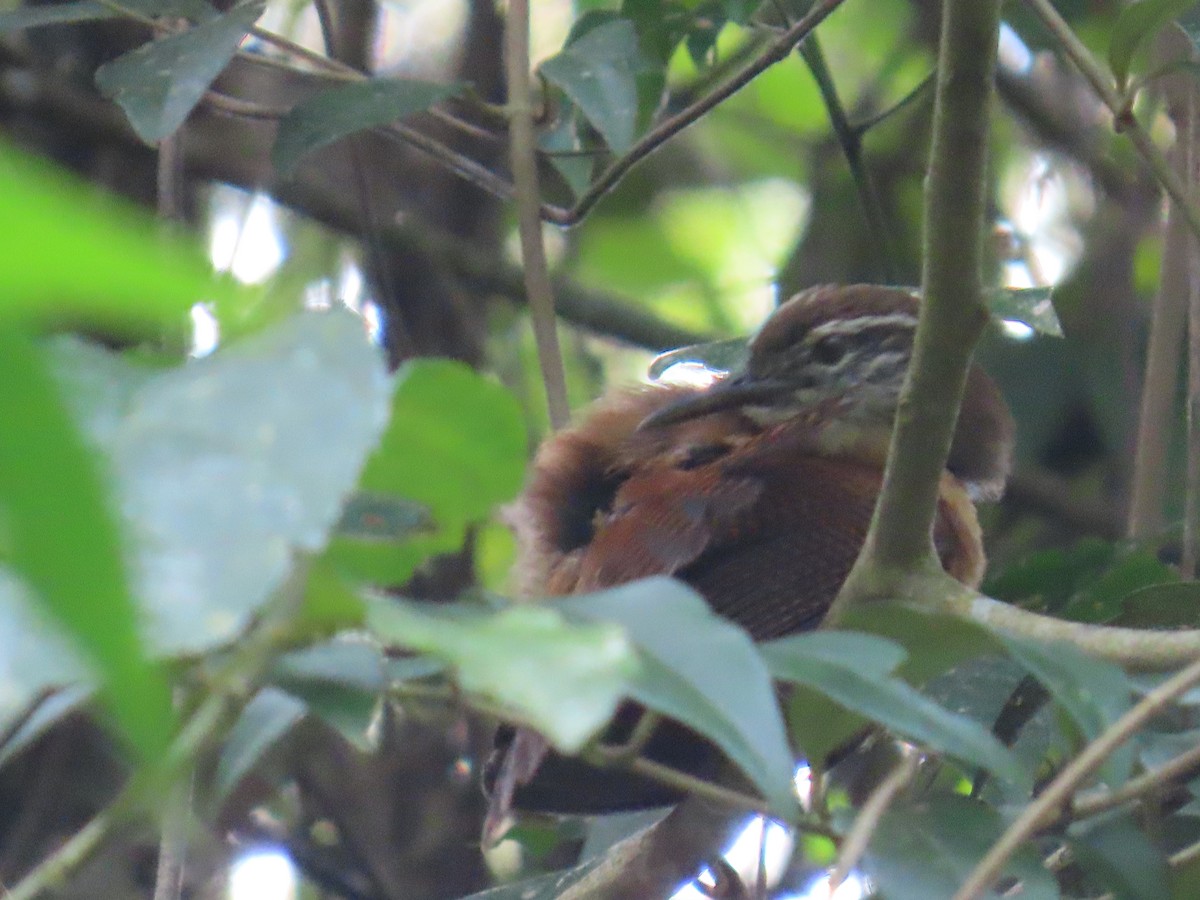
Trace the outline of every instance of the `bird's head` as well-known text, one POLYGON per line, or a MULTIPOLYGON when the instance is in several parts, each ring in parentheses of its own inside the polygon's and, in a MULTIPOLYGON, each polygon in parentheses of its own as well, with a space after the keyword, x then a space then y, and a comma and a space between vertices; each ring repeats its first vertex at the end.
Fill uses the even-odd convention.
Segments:
MULTIPOLYGON (((750 341, 747 368, 705 390, 658 409, 641 424, 642 429, 661 427, 733 408, 766 429, 798 421, 815 434, 820 448, 836 454, 843 447, 855 452, 883 452, 895 417, 899 396, 911 356, 918 315, 918 300, 906 290, 870 285, 816 287, 801 292, 779 307, 750 341)), ((982 496, 998 496, 1011 462, 1013 424, 1007 408, 993 382, 978 367, 972 366, 947 468, 982 496)))

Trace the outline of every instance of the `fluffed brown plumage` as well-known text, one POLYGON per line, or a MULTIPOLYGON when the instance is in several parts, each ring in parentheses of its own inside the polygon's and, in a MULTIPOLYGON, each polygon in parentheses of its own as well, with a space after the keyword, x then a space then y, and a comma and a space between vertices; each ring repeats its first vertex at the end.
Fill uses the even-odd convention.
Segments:
MULTIPOLYGON (((698 590, 715 610, 762 641, 817 626, 861 549, 880 486, 887 441, 916 320, 917 302, 903 291, 872 286, 813 288, 779 308, 751 342, 748 373, 709 389, 657 386, 615 391, 594 405, 581 423, 554 436, 539 450, 527 488, 512 513, 519 541, 522 590, 527 596, 554 596, 597 590, 651 575, 675 575, 698 590)), ((1011 457, 1012 421, 993 383, 976 367, 968 378, 964 408, 941 486, 933 539, 944 568, 958 580, 975 587, 984 573, 982 542, 971 496, 996 496, 1011 457)), ((508 785, 519 807, 567 812, 589 812, 660 804, 674 799, 671 792, 622 772, 600 771, 554 755, 533 739, 506 746, 507 730, 488 777, 502 772, 505 746, 523 751, 521 778, 508 785)), ((679 724, 665 723, 646 747, 646 756, 702 775, 713 771, 717 757, 710 746, 679 724)), ((607 737, 617 741, 626 736, 637 714, 625 707, 607 737)))

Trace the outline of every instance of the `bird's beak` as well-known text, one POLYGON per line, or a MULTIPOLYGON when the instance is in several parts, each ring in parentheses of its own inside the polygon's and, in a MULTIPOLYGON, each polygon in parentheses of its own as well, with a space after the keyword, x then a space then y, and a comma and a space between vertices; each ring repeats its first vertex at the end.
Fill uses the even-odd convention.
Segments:
POLYGON ((650 414, 638 425, 638 430, 659 427, 693 419, 718 412, 750 406, 775 406, 791 395, 796 386, 783 381, 753 378, 743 373, 718 382, 706 390, 671 403, 650 414))

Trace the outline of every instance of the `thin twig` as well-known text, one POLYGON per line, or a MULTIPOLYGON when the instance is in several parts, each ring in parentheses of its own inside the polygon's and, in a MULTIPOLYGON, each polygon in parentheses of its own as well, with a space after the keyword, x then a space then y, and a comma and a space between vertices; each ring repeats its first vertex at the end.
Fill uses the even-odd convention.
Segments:
POLYGON ((250 699, 257 684, 278 652, 292 643, 293 635, 290 623, 307 567, 299 565, 260 618, 234 647, 231 658, 212 680, 212 688, 183 726, 161 759, 133 775, 113 802, 14 885, 4 893, 4 900, 32 900, 57 890, 104 845, 114 832, 133 821, 162 796, 164 785, 176 784, 199 755, 228 727, 237 711, 250 699))
POLYGON ((552 429, 558 430, 566 425, 570 415, 562 356, 558 338, 553 292, 549 276, 541 227, 539 179, 536 154, 536 138, 529 72, 529 0, 509 0, 505 31, 506 60, 510 117, 510 155, 516 193, 517 214, 527 295, 552 429))
POLYGON ((861 859, 883 816, 914 777, 920 765, 920 753, 910 749, 883 781, 874 789, 861 808, 850 830, 845 836, 835 865, 829 877, 828 891, 832 895, 848 876, 861 859))
POLYGON ((679 112, 665 120, 641 138, 622 156, 615 160, 569 209, 543 204, 543 216, 549 221, 566 226, 576 224, 584 218, 601 198, 635 165, 714 108, 739 91, 769 67, 781 61, 845 0, 817 0, 804 16, 767 47, 731 79, 679 112))
POLYGON ((1072 803, 1073 818, 1077 820, 1092 817, 1159 791, 1178 779, 1192 774, 1200 765, 1200 744, 1173 758, 1159 767, 1130 780, 1116 790, 1105 790, 1078 797, 1072 803))
POLYGON ((1170 703, 1200 681, 1200 660, 1188 666, 1147 694, 1076 756, 1045 789, 1041 794, 1026 807, 988 851, 954 896, 954 900, 971 900, 982 895, 1000 875, 1013 853, 1042 827, 1055 818, 1081 783, 1099 768, 1110 755, 1132 737, 1144 724, 1157 715, 1170 703))
POLYGON ((898 269, 893 245, 880 199, 862 157, 862 133, 854 128, 850 123, 818 40, 815 33, 797 47, 818 87, 832 127, 852 177, 873 242, 878 249, 884 283, 896 283, 898 269))
MULTIPOLYGON (((1165 485, 1162 473, 1172 429, 1182 338, 1186 329, 1187 309, 1194 255, 1194 243, 1180 207, 1174 201, 1169 205, 1158 286, 1152 306, 1146 360, 1141 393, 1127 529, 1130 538, 1147 539, 1163 529, 1165 485)), ((1170 155, 1170 165, 1182 181, 1187 181, 1194 140, 1196 91, 1192 75, 1180 75, 1162 80, 1168 111, 1178 137, 1170 155)), ((1158 56, 1170 58, 1178 55, 1174 37, 1183 45, 1190 43, 1186 37, 1168 30, 1160 36, 1157 47, 1158 56)))
POLYGON ((1051 0, 1025 0, 1079 70, 1097 95, 1113 115, 1119 131, 1127 135, 1157 181, 1180 209, 1193 235, 1200 239, 1200 206, 1189 195, 1184 185, 1137 119, 1125 99, 1116 91, 1110 75, 1096 60, 1053 6, 1051 0))

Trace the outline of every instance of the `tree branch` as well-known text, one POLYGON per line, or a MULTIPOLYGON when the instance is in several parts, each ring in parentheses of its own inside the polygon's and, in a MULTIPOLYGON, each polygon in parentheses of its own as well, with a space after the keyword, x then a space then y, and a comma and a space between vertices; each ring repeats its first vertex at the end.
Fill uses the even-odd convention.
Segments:
POLYGON ((1200 681, 1200 660, 1192 664, 1147 694, 1072 760, 1033 802, 1028 805, 982 859, 954 896, 953 900, 971 900, 983 894, 1002 872, 1005 865, 1020 846, 1055 816, 1082 782, 1148 721, 1159 713, 1171 702, 1200 681))
POLYGON ((973 348, 987 320, 981 285, 988 129, 991 112, 1000 5, 998 0, 946 0, 943 10, 932 140, 925 198, 923 300, 908 377, 902 391, 881 492, 862 552, 827 617, 833 622, 854 602, 894 594, 896 586, 912 575, 941 572, 931 538, 941 476, 944 470, 973 348))

